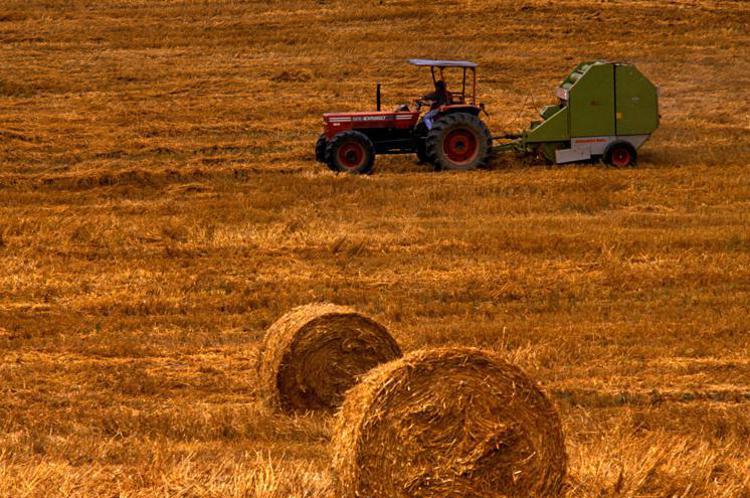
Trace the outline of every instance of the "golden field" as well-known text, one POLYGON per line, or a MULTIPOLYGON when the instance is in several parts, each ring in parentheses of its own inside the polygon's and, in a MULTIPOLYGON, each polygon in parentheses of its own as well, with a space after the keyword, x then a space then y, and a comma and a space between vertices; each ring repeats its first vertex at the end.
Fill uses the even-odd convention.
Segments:
POLYGON ((264 328, 294 305, 323 300, 354 306, 386 324, 405 351, 440 345, 470 345, 500 351, 538 380, 561 410, 570 461, 567 497, 750 497, 750 4, 737 1, 416 1, 412 0, 154 1, 3 0, 0 5, 0 482, 1 497, 325 497, 333 420, 323 415, 285 417, 260 404, 255 365, 264 328), (375 81, 381 81, 387 107, 430 90, 428 73, 403 63, 412 56, 472 59, 480 63, 480 95, 491 114, 487 121, 494 134, 523 128, 543 103, 552 102, 555 84, 581 59, 629 59, 661 87, 662 126, 641 151, 638 169, 617 170, 595 165, 551 167, 502 155, 488 171, 432 174, 409 157, 379 157, 373 177, 334 175, 311 159, 322 111, 372 109, 375 81))

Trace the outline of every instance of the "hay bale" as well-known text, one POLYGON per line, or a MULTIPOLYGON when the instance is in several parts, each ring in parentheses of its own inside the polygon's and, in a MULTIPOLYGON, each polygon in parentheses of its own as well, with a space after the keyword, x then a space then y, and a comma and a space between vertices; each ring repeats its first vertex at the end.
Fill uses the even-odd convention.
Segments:
POLYGON ((350 308, 329 304, 311 304, 296 308, 281 317, 267 330, 261 351, 258 369, 261 390, 266 401, 275 408, 290 412, 317 410, 333 411, 340 406, 345 392, 355 384, 362 375, 377 365, 401 357, 400 347, 382 325, 350 308))
POLYGON ((377 367, 349 392, 338 417, 334 434, 332 472, 337 497, 399 498, 452 497, 546 497, 559 495, 566 469, 566 457, 561 423, 554 407, 533 381, 518 368, 509 364, 493 354, 470 348, 446 348, 412 353, 399 360, 377 367))

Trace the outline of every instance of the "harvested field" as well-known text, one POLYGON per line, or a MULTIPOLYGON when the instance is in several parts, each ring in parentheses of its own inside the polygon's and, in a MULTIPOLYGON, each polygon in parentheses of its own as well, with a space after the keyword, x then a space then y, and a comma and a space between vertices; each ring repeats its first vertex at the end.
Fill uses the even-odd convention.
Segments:
POLYGON ((264 332, 275 319, 297 305, 323 300, 351 306, 388 325, 404 352, 432 346, 478 346, 504 354, 542 384, 560 410, 569 459, 567 497, 629 496, 746 497, 750 494, 750 173, 750 26, 750 9, 746 2, 678 1, 443 2, 335 0, 269 2, 4 0, 0 14, 0 413, 0 497, 192 496, 321 497, 329 481, 331 417, 280 416, 263 405, 255 368, 264 332), (429 90, 428 75, 403 63, 409 56, 470 58, 480 63, 480 95, 491 114, 488 123, 494 134, 524 127, 542 104, 552 102, 554 86, 579 60, 599 57, 629 59, 661 87, 662 126, 641 152, 637 169, 611 170, 592 165, 550 168, 501 157, 488 172, 431 174, 409 158, 379 158, 374 177, 333 176, 311 160, 322 111, 370 108, 379 79, 387 107, 429 90))

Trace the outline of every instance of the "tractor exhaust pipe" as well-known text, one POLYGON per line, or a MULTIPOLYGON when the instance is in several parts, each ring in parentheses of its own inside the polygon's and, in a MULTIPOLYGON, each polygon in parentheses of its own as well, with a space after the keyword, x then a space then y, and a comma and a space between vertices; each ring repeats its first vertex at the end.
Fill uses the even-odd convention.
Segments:
POLYGON ((376 109, 377 111, 381 111, 381 84, 378 82, 376 85, 376 109))

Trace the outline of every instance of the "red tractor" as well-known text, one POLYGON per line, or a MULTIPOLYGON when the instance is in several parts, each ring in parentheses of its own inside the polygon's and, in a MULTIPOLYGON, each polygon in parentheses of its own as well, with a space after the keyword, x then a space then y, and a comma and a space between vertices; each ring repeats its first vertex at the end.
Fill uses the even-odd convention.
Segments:
POLYGON ((317 141, 315 151, 317 161, 325 163, 331 170, 356 174, 367 174, 372 171, 376 154, 406 154, 415 153, 420 161, 431 164, 435 170, 451 169, 462 170, 474 169, 485 164, 492 148, 492 139, 488 129, 479 116, 484 109, 482 104, 476 104, 476 72, 477 64, 465 61, 453 61, 410 59, 412 65, 430 67, 435 92, 415 101, 416 108, 412 110, 408 105, 400 105, 393 111, 381 111, 380 85, 376 93, 377 111, 324 114, 324 132, 317 141), (446 68, 461 68, 463 73, 461 91, 451 91, 446 82, 444 73, 446 68), (470 70, 471 94, 467 95, 467 77, 470 70), (430 109, 422 114, 425 107, 430 109))

